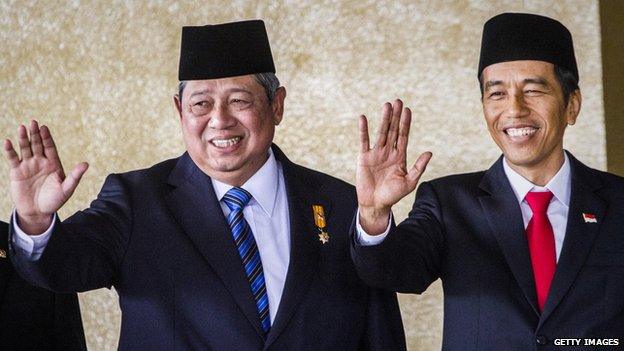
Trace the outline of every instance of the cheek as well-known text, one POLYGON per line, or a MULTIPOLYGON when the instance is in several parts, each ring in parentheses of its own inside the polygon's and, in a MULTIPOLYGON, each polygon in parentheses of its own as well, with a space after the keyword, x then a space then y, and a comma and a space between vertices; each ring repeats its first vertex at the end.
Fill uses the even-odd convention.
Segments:
POLYGON ((239 120, 244 126, 252 138, 257 139, 263 140, 272 136, 274 128, 274 123, 272 118, 268 115, 264 115, 260 116, 255 115, 253 116, 246 116, 247 118, 239 120))
POLYGON ((496 129, 497 118, 495 118, 493 114, 488 111, 484 111, 485 117, 485 122, 489 131, 493 133, 496 129))
POLYGON ((207 120, 199 118, 185 118, 182 122, 182 126, 183 132, 186 138, 201 138, 202 134, 205 129, 207 124, 207 120))

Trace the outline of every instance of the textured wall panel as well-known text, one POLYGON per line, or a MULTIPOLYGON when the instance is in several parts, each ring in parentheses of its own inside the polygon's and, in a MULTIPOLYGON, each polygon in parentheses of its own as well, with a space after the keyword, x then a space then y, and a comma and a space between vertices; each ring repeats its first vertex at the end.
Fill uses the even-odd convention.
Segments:
MULTIPOLYGON (((67 169, 83 159, 92 165, 72 199, 61 209, 62 218, 87 205, 97 193, 106 174, 144 167, 184 151, 171 97, 176 87, 180 27, 262 17, 267 23, 278 73, 288 92, 284 122, 277 130, 277 142, 294 161, 353 182, 357 147, 357 115, 364 113, 373 118, 376 127, 382 102, 399 96, 414 110, 410 160, 423 150, 431 150, 435 155, 424 178, 428 179, 452 173, 486 169, 500 153, 489 137, 482 117, 476 73, 481 30, 485 20, 502 11, 519 11, 539 13, 555 17, 568 26, 574 35, 584 96, 582 112, 577 125, 569 129, 565 145, 587 164, 605 169, 605 152, 601 76, 600 41, 597 2, 592 0, 546 2, 537 0, 469 1, 239 1, 78 1, 59 2, 0 0, 0 130, 2 135, 14 137, 17 125, 34 118, 51 127, 67 169)), ((400 296, 410 350, 439 350, 442 323, 441 286, 437 281, 423 296, 400 296)), ((116 348, 120 315, 114 291, 101 290, 80 295, 88 343, 91 350, 111 350, 116 348)), ((0 200, 0 218, 7 219, 11 210, 7 187, 7 165, 0 164, 0 187, 6 195, 0 200)), ((399 219, 404 218, 413 200, 413 194, 394 208, 399 219)))

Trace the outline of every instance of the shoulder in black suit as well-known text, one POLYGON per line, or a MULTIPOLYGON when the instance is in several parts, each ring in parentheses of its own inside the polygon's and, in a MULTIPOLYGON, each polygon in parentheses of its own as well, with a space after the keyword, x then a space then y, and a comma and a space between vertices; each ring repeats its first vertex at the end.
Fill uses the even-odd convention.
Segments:
POLYGON ((367 287, 358 277, 349 255, 349 226, 357 204, 353 186, 339 180, 291 163, 275 145, 273 150, 283 169, 289 208, 291 233, 291 253, 286 282, 277 315, 265 342, 254 300, 229 228, 209 178, 196 166, 188 155, 158 164, 149 169, 109 176, 98 197, 89 208, 76 214, 62 223, 57 222, 51 239, 39 263, 31 264, 18 255, 14 260, 22 275, 36 283, 58 291, 81 291, 114 285, 119 294, 122 311, 120 350, 405 350, 405 341, 395 293, 367 287), (327 244, 320 243, 313 216, 312 205, 323 205, 330 239, 327 244))
POLYGON ((444 292, 444 350, 548 350, 558 348, 553 343, 556 338, 618 338, 620 347, 624 344, 624 233, 624 178, 589 168, 568 154, 571 162, 572 189, 566 233, 556 272, 543 313, 538 312, 530 257, 520 207, 503 170, 501 159, 485 172, 449 176, 420 184, 409 218, 397 226, 393 226, 382 245, 364 247, 353 242, 352 255, 360 276, 370 285, 401 292, 420 293, 439 277, 442 281, 444 292), (583 213, 596 215, 597 223, 584 222, 583 213))
POLYGON ((6 223, 0 221, 0 350, 13 351, 42 351, 46 350, 63 351, 86 350, 83 330, 78 301, 75 294, 56 294, 47 290, 33 286, 24 281, 14 270, 7 254, 8 254, 8 228, 6 223))

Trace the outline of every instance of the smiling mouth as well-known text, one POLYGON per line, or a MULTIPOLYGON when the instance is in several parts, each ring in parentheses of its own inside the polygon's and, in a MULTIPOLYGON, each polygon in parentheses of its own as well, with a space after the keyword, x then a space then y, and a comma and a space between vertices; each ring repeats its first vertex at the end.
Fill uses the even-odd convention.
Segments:
POLYGON ((235 138, 223 139, 215 139, 211 140, 211 143, 218 148, 225 148, 233 146, 239 143, 241 139, 241 137, 233 137, 235 138))
POLYGON ((527 137, 531 136, 536 133, 539 128, 533 127, 523 127, 521 128, 508 128, 504 130, 504 133, 513 138, 522 137, 527 137))

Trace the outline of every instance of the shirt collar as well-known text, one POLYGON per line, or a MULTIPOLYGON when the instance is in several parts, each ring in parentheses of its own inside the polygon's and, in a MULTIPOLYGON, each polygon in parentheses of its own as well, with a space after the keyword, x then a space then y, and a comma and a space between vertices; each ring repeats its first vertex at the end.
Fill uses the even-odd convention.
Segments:
POLYGON ((567 207, 569 206, 571 189, 571 180, 570 163, 567 155, 564 151, 564 163, 552 179, 543 187, 535 185, 512 169, 508 164, 506 159, 503 157, 503 165, 504 171, 520 204, 523 201, 527 193, 532 190, 539 191, 544 191, 548 190, 553 193, 554 197, 560 202, 567 207))
MULTIPOLYGON (((252 201, 256 201, 267 215, 271 217, 275 205, 279 180, 279 172, 278 163, 274 156, 272 149, 269 147, 269 157, 262 167, 249 179, 244 183, 241 187, 249 192, 252 196, 252 201)), ((223 197, 233 186, 211 178, 212 184, 217 198, 221 201, 223 197)))

